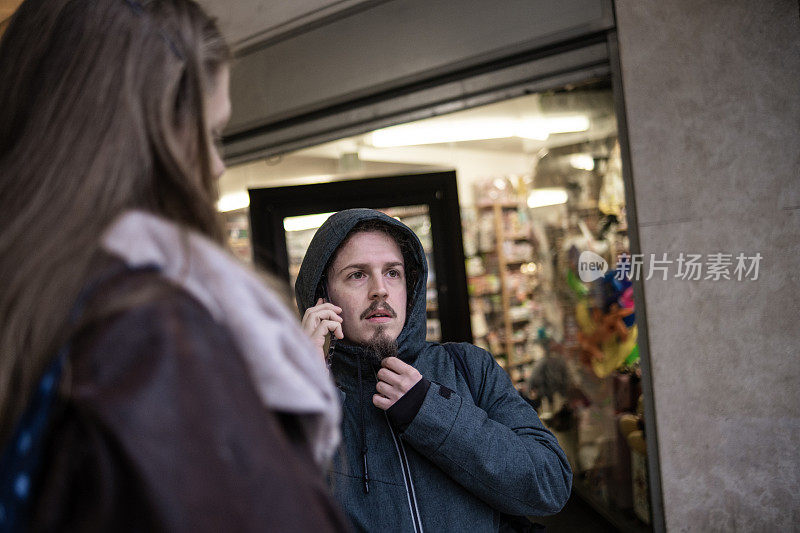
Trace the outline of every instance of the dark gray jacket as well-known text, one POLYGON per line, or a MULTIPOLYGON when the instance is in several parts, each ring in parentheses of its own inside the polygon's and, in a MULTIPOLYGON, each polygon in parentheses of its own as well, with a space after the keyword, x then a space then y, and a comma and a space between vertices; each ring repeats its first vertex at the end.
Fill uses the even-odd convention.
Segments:
POLYGON ((361 220, 379 218, 404 229, 415 248, 416 259, 422 272, 408 296, 409 306, 405 327, 398 338, 399 358, 415 367, 431 384, 420 409, 403 433, 391 426, 385 413, 373 405, 371 399, 375 391, 375 370, 358 347, 339 341, 334 348, 332 371, 343 394, 343 448, 332 468, 332 490, 358 531, 498 531, 500 513, 543 516, 559 512, 569 497, 572 473, 569 464, 555 437, 543 426, 533 408, 516 392, 509 378, 488 352, 469 344, 461 344, 477 393, 475 403, 463 375, 456 369, 453 359, 441 345, 426 342, 426 287, 427 267, 422 246, 411 230, 394 219, 372 210, 354 209, 335 214, 319 229, 308 249, 295 286, 300 314, 315 303, 317 285, 331 256, 353 226, 361 220), (364 491, 367 476, 369 492, 364 491))

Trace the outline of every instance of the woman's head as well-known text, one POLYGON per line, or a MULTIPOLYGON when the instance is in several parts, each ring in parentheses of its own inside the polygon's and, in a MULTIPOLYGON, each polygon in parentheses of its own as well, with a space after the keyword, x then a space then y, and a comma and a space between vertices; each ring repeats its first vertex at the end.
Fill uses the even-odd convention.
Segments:
POLYGON ((0 305, 0 417, 9 413, 11 383, 17 383, 23 396, 41 371, 56 332, 83 282, 102 231, 124 208, 146 209, 222 242, 222 233, 216 210, 216 181, 224 168, 214 145, 230 114, 227 90, 229 51, 213 21, 191 0, 26 0, 14 15, 0 42, 0 278, 4 283, 0 305))
POLYGON ((28 0, 20 6, 0 44, 0 150, 4 164, 45 156, 28 170, 28 180, 5 175, 3 180, 20 181, 14 193, 28 195, 36 189, 61 189, 60 195, 84 201, 99 193, 120 207, 144 207, 218 237, 214 211, 216 177, 209 167, 213 143, 206 137, 207 121, 203 111, 203 100, 219 82, 226 67, 229 52, 214 23, 190 0, 156 0, 140 3, 130 0, 28 0))

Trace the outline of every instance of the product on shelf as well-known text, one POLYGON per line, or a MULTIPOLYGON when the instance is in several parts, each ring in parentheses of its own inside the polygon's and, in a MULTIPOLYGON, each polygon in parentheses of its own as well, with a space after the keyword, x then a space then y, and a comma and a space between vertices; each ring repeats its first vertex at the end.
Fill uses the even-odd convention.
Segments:
POLYGON ((249 222, 247 213, 243 210, 232 211, 223 214, 228 240, 228 244, 230 249, 237 258, 247 263, 252 262, 252 248, 249 236, 249 222))

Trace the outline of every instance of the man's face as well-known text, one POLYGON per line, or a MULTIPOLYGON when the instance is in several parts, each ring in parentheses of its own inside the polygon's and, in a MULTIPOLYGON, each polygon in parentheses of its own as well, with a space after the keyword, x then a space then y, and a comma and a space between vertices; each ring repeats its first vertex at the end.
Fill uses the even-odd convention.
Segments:
POLYGON ((392 341, 396 340, 403 328, 406 316, 406 278, 403 258, 398 245, 390 236, 378 231, 354 233, 339 251, 328 272, 328 290, 330 302, 342 308, 344 338, 351 343, 367 344, 384 336, 392 341))

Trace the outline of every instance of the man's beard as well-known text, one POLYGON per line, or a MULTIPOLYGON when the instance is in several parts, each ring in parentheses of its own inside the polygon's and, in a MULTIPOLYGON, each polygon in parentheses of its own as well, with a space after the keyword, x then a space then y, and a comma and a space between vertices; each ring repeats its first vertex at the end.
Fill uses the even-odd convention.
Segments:
POLYGON ((398 352, 398 348, 396 340, 390 338, 387 334, 384 326, 378 326, 373 336, 368 342, 364 344, 368 357, 372 363, 379 366, 384 359, 397 356, 398 352))

